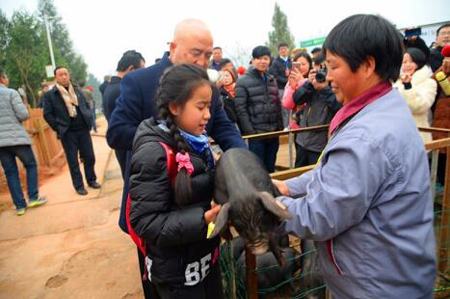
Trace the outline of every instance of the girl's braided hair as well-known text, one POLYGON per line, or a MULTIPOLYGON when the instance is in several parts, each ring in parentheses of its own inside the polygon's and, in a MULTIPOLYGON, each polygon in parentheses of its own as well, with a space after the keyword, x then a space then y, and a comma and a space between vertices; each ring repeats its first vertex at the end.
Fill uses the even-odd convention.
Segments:
MULTIPOLYGON (((171 67, 165 71, 161 78, 157 94, 157 105, 159 112, 158 119, 165 121, 171 136, 175 141, 176 146, 175 151, 184 154, 191 151, 185 139, 181 135, 169 108, 169 104, 172 103, 183 108, 188 100, 192 97, 193 92, 199 87, 206 84, 212 87, 212 85, 205 70, 193 64, 182 64, 171 67)), ((186 168, 182 168, 177 174, 175 181, 175 201, 179 207, 183 207, 191 202, 192 190, 190 176, 186 168)))

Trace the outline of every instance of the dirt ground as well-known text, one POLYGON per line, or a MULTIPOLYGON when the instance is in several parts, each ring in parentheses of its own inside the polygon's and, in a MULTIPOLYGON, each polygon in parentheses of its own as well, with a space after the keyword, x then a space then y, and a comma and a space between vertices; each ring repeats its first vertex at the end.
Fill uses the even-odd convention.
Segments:
POLYGON ((93 137, 94 148, 96 156, 96 173, 102 186, 100 190, 88 189, 88 196, 78 196, 73 189, 67 167, 62 173, 46 181, 40 189, 40 193, 47 196, 48 203, 41 207, 27 210, 26 214, 20 217, 16 216, 8 193, 0 195, 0 206, 3 210, 0 215, 0 291, 0 298, 142 298, 136 248, 129 237, 121 231, 117 224, 123 185, 119 166, 103 135, 106 128, 105 122, 99 121, 99 135, 93 137))

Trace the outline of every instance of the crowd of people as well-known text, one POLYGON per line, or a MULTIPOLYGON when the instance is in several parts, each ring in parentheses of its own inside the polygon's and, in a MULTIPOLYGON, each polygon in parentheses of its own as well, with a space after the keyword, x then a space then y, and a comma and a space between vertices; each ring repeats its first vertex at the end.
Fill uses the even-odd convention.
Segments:
MULTIPOLYGON (((224 58, 222 48, 213 46, 213 37, 205 23, 188 18, 177 25, 168 51, 154 64, 146 68, 144 56, 133 50, 125 52, 117 64, 117 74, 102 83, 103 111, 108 122, 107 142, 116 152, 124 181, 124 186, 119 225, 127 233, 135 234, 145 243, 138 254, 145 296, 149 298, 223 298, 219 264, 217 260, 219 238, 206 239, 208 228, 222 207, 213 203, 214 173, 217 158, 210 143, 211 137, 223 152, 231 148, 247 148, 254 153, 269 172, 274 172, 279 145, 278 137, 259 139, 254 137, 245 143, 241 136, 329 124, 329 130, 298 132, 295 137, 296 167, 316 164, 316 168, 298 177, 285 181, 273 181, 283 196, 276 199, 295 216, 284 222, 282 230, 316 242, 319 268, 327 286, 335 298, 400 298, 406 295, 416 298, 432 298, 436 269, 429 159, 423 143, 433 140, 429 133, 419 133, 417 127, 433 125, 450 128, 448 82, 450 60, 444 53, 450 42, 450 23, 437 29, 436 43, 429 49, 418 36, 403 38, 391 23, 380 16, 354 15, 340 22, 330 33, 321 49, 314 49, 311 55, 304 51, 292 51, 284 41, 278 45, 278 56, 273 59, 269 47, 257 45, 252 51, 249 66, 236 68, 231 60, 224 58)), ((80 195, 87 194, 79 167, 78 154, 82 157, 88 187, 100 188, 94 170, 95 158, 90 131, 95 121, 85 93, 71 82, 69 69, 59 66, 54 72, 57 84, 43 95, 44 117, 63 144, 75 190, 80 195)), ((1 126, 0 133, 0 157, 18 213, 28 207, 17 187, 17 168, 9 161, 31 147, 25 135, 13 143, 3 143, 3 139, 12 139, 1 126)), ((7 123, 17 127, 27 116, 15 93, 6 87, 4 72, 0 72, 0 122, 8 117, 7 123)), ((40 206, 46 201, 29 185, 29 206, 40 206)), ((439 159, 438 184, 444 184, 445 156, 442 152, 439 159)), ((23 158, 33 186, 36 164, 23 158)))

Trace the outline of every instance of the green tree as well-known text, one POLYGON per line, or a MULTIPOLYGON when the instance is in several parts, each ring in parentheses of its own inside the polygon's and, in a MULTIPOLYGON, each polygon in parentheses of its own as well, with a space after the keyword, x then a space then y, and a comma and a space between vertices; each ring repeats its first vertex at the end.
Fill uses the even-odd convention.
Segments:
MULTIPOLYGON (((71 74, 72 81, 75 83, 86 81, 87 77, 87 65, 85 62, 83 57, 75 52, 71 38, 70 38, 68 30, 66 26, 62 21, 62 19, 59 15, 55 6, 53 0, 39 0, 38 5, 38 10, 37 14, 43 22, 45 14, 48 17, 50 28, 56 65, 62 65, 67 67, 71 74)), ((50 56, 48 56, 50 60, 50 56)))
POLYGON ((284 42, 288 44, 290 49, 292 50, 294 46, 294 39, 289 29, 288 24, 287 18, 286 14, 282 12, 278 4, 275 3, 274 13, 272 19, 272 23, 273 29, 268 35, 268 40, 266 44, 270 49, 273 56, 276 57, 278 54, 278 50, 277 48, 279 43, 284 42))
POLYGON ((4 67, 6 60, 6 50, 9 43, 10 37, 9 38, 10 23, 6 16, 0 8, 0 65, 4 67))
POLYGON ((29 100, 32 107, 36 107, 37 99, 37 94, 40 88, 40 84, 46 76, 45 70, 47 50, 46 45, 43 41, 42 34, 41 25, 38 19, 33 15, 31 15, 25 11, 17 11, 13 13, 7 33, 8 38, 5 50, 5 67, 10 79, 10 84, 12 88, 17 88, 24 85, 29 100))

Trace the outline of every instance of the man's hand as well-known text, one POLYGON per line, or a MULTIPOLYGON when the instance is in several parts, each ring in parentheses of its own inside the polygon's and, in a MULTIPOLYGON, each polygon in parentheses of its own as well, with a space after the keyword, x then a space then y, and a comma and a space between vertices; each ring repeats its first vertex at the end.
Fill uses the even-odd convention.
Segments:
POLYGON ((289 196, 291 195, 289 190, 285 182, 280 180, 272 179, 272 183, 277 187, 281 194, 285 196, 289 196))
POLYGON ((206 224, 208 224, 215 221, 218 213, 219 213, 221 206, 222 205, 217 205, 213 200, 211 203, 211 209, 205 212, 204 217, 206 224))

